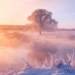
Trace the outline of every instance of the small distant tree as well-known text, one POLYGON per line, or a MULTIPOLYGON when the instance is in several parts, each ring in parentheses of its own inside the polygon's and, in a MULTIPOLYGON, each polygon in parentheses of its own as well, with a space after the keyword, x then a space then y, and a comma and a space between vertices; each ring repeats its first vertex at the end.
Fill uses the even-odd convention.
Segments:
POLYGON ((28 20, 32 22, 33 23, 37 23, 39 28, 39 33, 41 36, 41 31, 44 26, 44 25, 48 24, 52 26, 50 27, 53 27, 58 24, 57 23, 53 18, 52 20, 52 12, 50 12, 44 9, 38 9, 33 12, 32 13, 29 17, 28 15, 28 20))

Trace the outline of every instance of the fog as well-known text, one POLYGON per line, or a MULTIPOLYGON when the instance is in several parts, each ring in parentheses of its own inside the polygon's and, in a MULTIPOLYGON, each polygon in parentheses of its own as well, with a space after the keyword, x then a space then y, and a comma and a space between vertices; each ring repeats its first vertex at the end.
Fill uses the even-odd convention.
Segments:
POLYGON ((56 55, 56 58, 64 57, 62 58, 67 59, 66 54, 67 53, 72 53, 75 48, 75 41, 73 37, 73 39, 70 37, 69 36, 75 35, 67 32, 66 31, 64 35, 64 32, 59 33, 61 32, 43 32, 41 36, 40 37, 38 33, 27 33, 19 31, 13 31, 11 32, 5 32, 0 34, 0 68, 3 68, 9 66, 15 65, 15 67, 19 69, 20 68, 22 67, 25 62, 21 59, 23 59, 29 63, 30 64, 34 66, 36 65, 35 60, 36 60, 40 67, 42 65, 46 57, 46 60, 47 58, 49 62, 51 59, 50 55, 49 54, 49 53, 52 54, 56 55), (18 66, 19 65, 21 66, 18 66))

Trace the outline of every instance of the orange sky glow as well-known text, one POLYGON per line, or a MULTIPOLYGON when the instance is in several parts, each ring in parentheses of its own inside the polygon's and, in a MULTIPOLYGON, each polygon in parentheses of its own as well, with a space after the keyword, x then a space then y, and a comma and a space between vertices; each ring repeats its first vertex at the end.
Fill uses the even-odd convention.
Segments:
POLYGON ((71 28, 75 27, 75 16, 74 18, 75 14, 75 10, 74 9, 75 5, 75 1, 73 0, 0 0, 0 25, 6 24, 5 25, 7 24, 8 26, 9 24, 14 25, 24 25, 28 22, 27 20, 27 16, 31 14, 35 9, 44 8, 42 9, 47 9, 47 10, 52 12, 53 14, 53 18, 55 18, 59 23, 59 27, 71 28))

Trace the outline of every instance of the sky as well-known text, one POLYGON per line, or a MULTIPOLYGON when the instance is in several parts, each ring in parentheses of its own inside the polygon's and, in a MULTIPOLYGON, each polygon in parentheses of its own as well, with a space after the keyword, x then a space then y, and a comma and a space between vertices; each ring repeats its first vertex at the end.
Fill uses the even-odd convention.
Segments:
POLYGON ((28 22, 27 19, 27 18, 34 10, 39 9, 45 9, 53 13, 53 18, 57 20, 59 22, 58 27, 61 28, 75 28, 75 0, 0 0, 0 24, 3 25, 3 24, 8 25, 8 24, 15 25, 24 25, 28 22))

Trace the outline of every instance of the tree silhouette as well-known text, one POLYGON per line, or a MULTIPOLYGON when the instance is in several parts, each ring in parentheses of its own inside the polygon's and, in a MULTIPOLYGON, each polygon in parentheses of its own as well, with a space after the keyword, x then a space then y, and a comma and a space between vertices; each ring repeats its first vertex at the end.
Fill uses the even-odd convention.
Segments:
POLYGON ((44 25, 48 24, 52 26, 52 27, 58 24, 57 23, 53 18, 52 20, 52 12, 50 12, 44 9, 38 9, 36 10, 29 16, 28 15, 28 20, 32 22, 33 23, 37 23, 39 28, 39 33, 41 36, 41 31, 44 26, 44 25))

